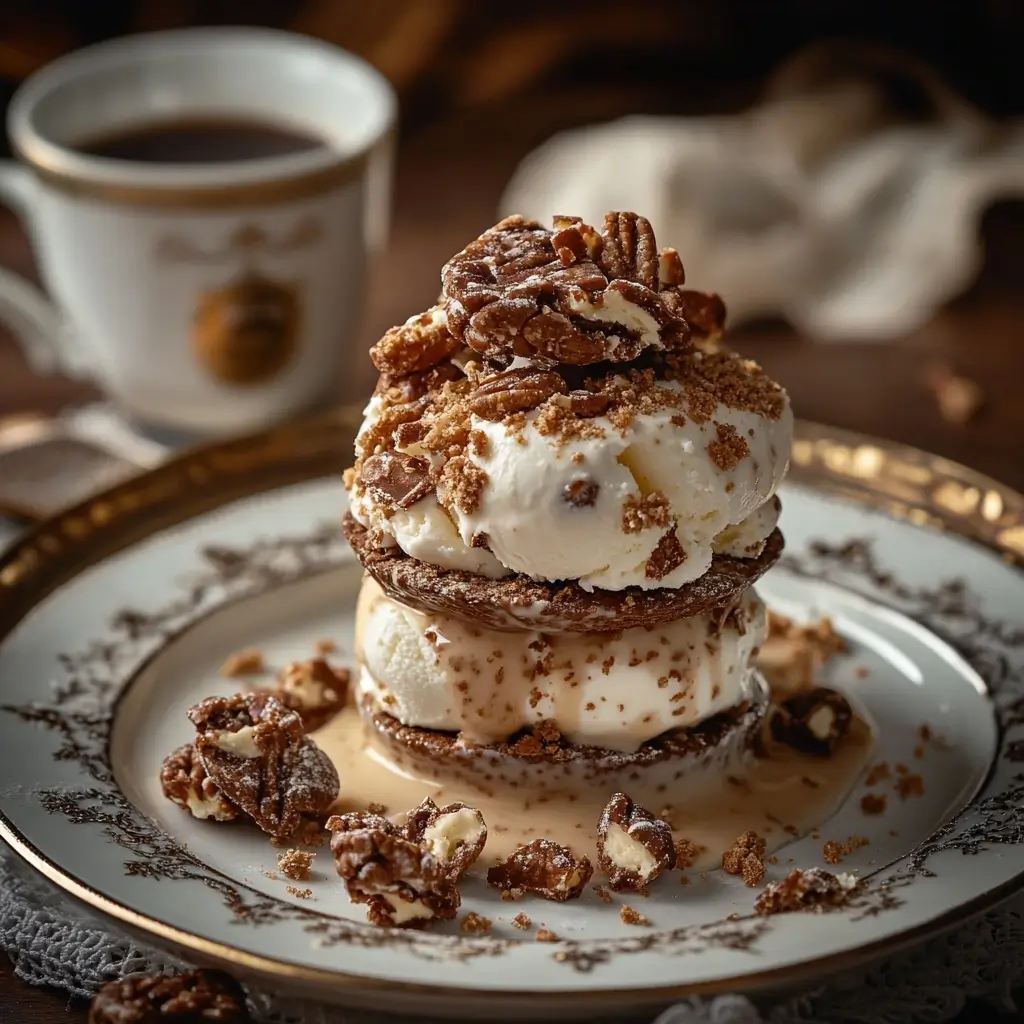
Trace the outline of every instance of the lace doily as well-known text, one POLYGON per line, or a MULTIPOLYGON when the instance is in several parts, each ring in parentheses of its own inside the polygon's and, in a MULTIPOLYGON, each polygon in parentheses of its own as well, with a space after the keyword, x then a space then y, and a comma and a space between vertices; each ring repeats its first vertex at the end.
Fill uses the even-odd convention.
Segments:
MULTIPOLYGON (((833 976, 810 992, 750 1000, 741 994, 685 1001, 663 1012, 654 1024, 795 1024, 812 1021, 826 1024, 900 1024, 923 1021, 933 1024, 954 1019, 969 999, 984 1000, 1000 1010, 1014 1009, 1010 992, 1024 982, 1024 896, 953 932, 864 970, 833 976)), ((0 857, 0 943, 11 957, 16 975, 30 984, 58 987, 75 996, 90 997, 103 983, 133 972, 179 969, 187 965, 172 955, 150 948, 110 929, 19 862, 0 857)), ((250 1009, 261 1024, 369 1024, 406 1019, 280 998, 250 987, 250 1009)))

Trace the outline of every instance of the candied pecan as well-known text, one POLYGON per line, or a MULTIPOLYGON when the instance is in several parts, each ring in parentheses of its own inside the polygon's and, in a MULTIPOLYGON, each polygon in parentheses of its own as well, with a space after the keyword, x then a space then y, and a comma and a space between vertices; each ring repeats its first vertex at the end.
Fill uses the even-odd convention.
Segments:
POLYGON ((726 307, 721 297, 714 293, 705 293, 693 290, 671 287, 660 292, 660 297, 668 309, 685 321, 694 337, 714 342, 721 336, 724 331, 726 316, 726 307))
POLYGON ((619 279, 631 280, 655 291, 658 287, 659 260, 653 229, 647 219, 634 213, 624 212, 610 212, 605 215, 602 249, 595 260, 610 280, 619 279))
POLYGON ((429 370, 454 352, 459 345, 447 329, 443 308, 439 305, 409 319, 402 325, 391 328, 370 350, 371 361, 382 374, 405 375, 429 370))
POLYGON ((773 738, 801 752, 821 757, 829 757, 850 730, 853 716, 852 708, 844 696, 838 692, 824 687, 817 687, 797 694, 781 702, 771 712, 770 727, 773 738))
POLYGON ((195 749, 207 773, 223 794, 276 840, 285 840, 297 830, 304 815, 316 816, 324 812, 338 795, 339 779, 331 761, 304 733, 299 715, 268 693, 249 693, 226 698, 211 696, 187 712, 197 731, 195 749))
POLYGON ((526 368, 505 371, 484 379, 470 395, 469 406, 472 412, 483 419, 498 421, 513 413, 529 411, 555 394, 566 393, 568 389, 564 381, 557 373, 526 368))
POLYGON ((612 397, 608 394, 583 390, 573 390, 569 395, 569 409, 576 416, 586 418, 599 416, 605 413, 610 407, 612 403, 612 397))
POLYGON ((446 870, 449 881, 456 882, 482 853, 487 837, 487 827, 479 810, 460 802, 450 804, 440 808, 428 797, 416 808, 410 811, 402 828, 403 834, 411 840, 421 844, 446 870))
POLYGON ((399 452, 386 451, 364 459, 359 473, 361 482, 379 503, 392 510, 410 508, 434 489, 429 476, 429 466, 427 462, 399 452))
POLYGON ((433 918, 448 919, 455 917, 461 901, 458 890, 450 876, 451 865, 443 863, 430 852, 426 843, 415 840, 387 819, 375 814, 359 812, 330 817, 326 828, 332 832, 331 847, 337 873, 344 881, 351 900, 368 906, 367 918, 370 922, 382 926, 421 927, 433 918))
POLYGON ((638 891, 645 885, 676 865, 676 852, 671 827, 622 793, 616 793, 609 801, 603 810, 598 827, 598 867, 608 876, 610 888, 617 891, 638 891))
POLYGON ((192 744, 186 744, 168 755, 163 762, 160 778, 163 794, 171 801, 197 818, 221 821, 231 821, 238 817, 238 810, 220 791, 212 779, 208 776, 201 760, 197 758, 192 744))
POLYGON ((853 875, 837 876, 821 868, 811 868, 806 870, 794 869, 783 880, 769 883, 755 900, 754 909, 757 914, 766 915, 840 907, 849 901, 861 886, 853 875))
POLYGON ((538 365, 586 365, 607 360, 615 362, 632 361, 646 348, 683 350, 690 340, 687 322, 661 301, 659 290, 659 257, 649 222, 631 213, 610 213, 600 234, 577 218, 556 218, 553 233, 520 217, 509 217, 482 235, 449 261, 442 271, 442 294, 449 330, 459 340, 490 359, 507 360, 513 356, 524 356, 538 365))
POLYGON ((130 975, 103 985, 92 1000, 88 1019, 90 1024, 211 1024, 241 1024, 250 1020, 242 987, 227 974, 213 970, 193 970, 170 976, 160 973, 130 975))
POLYGON ((342 708, 347 698, 350 680, 350 671, 345 668, 334 668, 322 657, 307 660, 290 662, 282 670, 278 677, 274 695, 287 707, 298 713, 305 731, 312 731, 322 726, 342 708))
POLYGON ((579 897, 592 876, 594 868, 586 857, 577 859, 570 849, 547 839, 537 839, 513 852, 506 860, 489 869, 487 875, 487 882, 506 892, 517 890, 528 891, 547 899, 562 902, 579 897))

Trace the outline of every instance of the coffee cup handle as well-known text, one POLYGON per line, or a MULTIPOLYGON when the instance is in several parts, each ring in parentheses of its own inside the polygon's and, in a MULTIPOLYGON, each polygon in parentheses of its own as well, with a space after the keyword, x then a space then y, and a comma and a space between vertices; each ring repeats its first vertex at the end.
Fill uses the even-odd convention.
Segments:
MULTIPOLYGON (((6 325, 21 346, 32 369, 39 374, 62 373, 71 377, 85 378, 93 375, 81 346, 72 338, 65 316, 38 288, 23 277, 0 266, 0 321, 6 325)), ((0 200, 12 210, 26 226, 31 237, 34 233, 33 218, 37 186, 29 171, 14 161, 0 160, 0 200)))

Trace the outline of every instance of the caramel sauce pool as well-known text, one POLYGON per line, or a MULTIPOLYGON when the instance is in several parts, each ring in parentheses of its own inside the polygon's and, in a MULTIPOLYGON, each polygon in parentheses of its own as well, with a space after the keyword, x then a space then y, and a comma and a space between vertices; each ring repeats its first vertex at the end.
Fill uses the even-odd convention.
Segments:
MULTIPOLYGON (((818 827, 839 807, 869 761, 873 745, 870 727, 857 718, 837 751, 830 758, 815 758, 774 743, 765 759, 751 759, 744 775, 710 783, 690 802, 673 801, 668 793, 663 806, 647 806, 655 815, 664 810, 677 839, 686 838, 704 849, 693 867, 698 870, 720 867, 723 853, 743 831, 754 830, 766 839, 769 851, 818 827)), ((480 809, 489 829, 482 862, 485 866, 510 854, 518 845, 546 837, 571 848, 576 854, 596 859, 597 825, 602 808, 613 793, 592 787, 584 793, 544 794, 530 802, 521 791, 510 792, 503 798, 488 797, 465 783, 419 779, 400 772, 367 743, 362 722, 355 708, 348 707, 315 735, 316 742, 333 760, 341 780, 341 793, 335 808, 338 812, 364 810, 371 804, 383 804, 388 815, 397 815, 419 804, 427 795, 440 805, 460 801, 480 809)))

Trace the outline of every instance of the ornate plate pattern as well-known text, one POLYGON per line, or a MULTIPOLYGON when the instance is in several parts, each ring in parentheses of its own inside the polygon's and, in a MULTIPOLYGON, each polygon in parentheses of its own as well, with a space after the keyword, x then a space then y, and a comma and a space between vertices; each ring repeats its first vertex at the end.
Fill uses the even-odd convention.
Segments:
MULTIPOLYGON (((492 937, 376 930, 364 923, 324 871, 313 900, 299 901, 262 873, 274 863, 272 847, 242 830, 199 826, 159 800, 152 769, 169 746, 187 738, 180 709, 219 686, 215 668, 226 651, 254 642, 283 656, 344 625, 359 576, 337 528, 343 494, 335 479, 351 443, 356 416, 348 413, 197 451, 65 513, 35 530, 0 560, 0 835, 54 882, 153 941, 328 999, 457 1014, 520 1015, 533 1009, 591 1015, 661 1003, 691 992, 787 983, 894 948, 978 912, 1019 887, 1024 877, 1024 576, 1024 498, 961 467, 912 450, 805 424, 799 430, 783 520, 790 553, 760 588, 771 603, 792 614, 830 613, 854 650, 834 681, 855 693, 879 726, 879 758, 908 761, 924 781, 924 794, 876 822, 860 815, 858 789, 829 824, 829 834, 866 833, 872 844, 848 860, 870 883, 855 907, 824 915, 752 916, 752 892, 714 872, 704 885, 660 887, 642 907, 654 927, 629 928, 594 902, 562 909, 533 902, 523 908, 563 937, 559 944, 536 943, 501 925, 492 937), (925 721, 945 743, 915 765, 917 728, 925 721)), ((820 841, 810 837, 783 848, 775 876, 788 865, 820 863, 820 841)), ((469 888, 465 905, 496 917, 505 909, 483 887, 469 888)))

